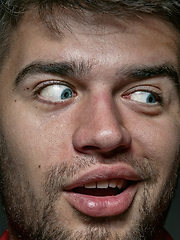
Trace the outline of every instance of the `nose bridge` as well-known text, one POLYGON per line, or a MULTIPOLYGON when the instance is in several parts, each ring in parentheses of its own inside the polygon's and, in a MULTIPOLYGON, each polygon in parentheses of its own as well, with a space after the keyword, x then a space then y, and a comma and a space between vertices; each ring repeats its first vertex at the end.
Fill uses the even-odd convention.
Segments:
POLYGON ((100 132, 99 133, 104 134, 109 131, 115 131, 112 129, 119 128, 120 126, 120 120, 118 116, 118 112, 117 110, 114 102, 112 96, 108 95, 105 93, 97 93, 95 97, 93 98, 92 103, 92 104, 89 109, 92 115, 92 119, 91 125, 95 131, 95 129, 100 132))
POLYGON ((75 148, 81 151, 87 147, 93 149, 104 151, 110 151, 120 146, 128 147, 131 142, 131 138, 128 132, 123 126, 121 119, 120 113, 117 107, 112 95, 103 91, 99 91, 89 97, 85 106, 83 117, 81 117, 78 128, 75 133, 74 138, 74 144, 75 148))

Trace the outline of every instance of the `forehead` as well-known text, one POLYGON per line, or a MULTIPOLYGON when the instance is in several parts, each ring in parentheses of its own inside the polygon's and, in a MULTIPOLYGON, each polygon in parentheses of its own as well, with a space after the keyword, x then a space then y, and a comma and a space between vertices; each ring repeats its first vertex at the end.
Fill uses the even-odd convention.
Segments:
POLYGON ((98 65, 104 64, 114 66, 118 64, 124 65, 143 64, 162 64, 162 62, 172 62, 177 69, 179 66, 178 58, 179 50, 179 33, 169 24, 156 17, 144 15, 125 19, 109 16, 97 16, 86 13, 84 17, 85 21, 81 18, 75 17, 70 14, 63 13, 57 17, 57 22, 58 32, 50 31, 42 22, 36 14, 27 13, 21 23, 18 30, 14 35, 11 47, 11 58, 9 58, 15 68, 20 69, 32 62, 42 60, 55 61, 82 60, 91 64, 98 65))

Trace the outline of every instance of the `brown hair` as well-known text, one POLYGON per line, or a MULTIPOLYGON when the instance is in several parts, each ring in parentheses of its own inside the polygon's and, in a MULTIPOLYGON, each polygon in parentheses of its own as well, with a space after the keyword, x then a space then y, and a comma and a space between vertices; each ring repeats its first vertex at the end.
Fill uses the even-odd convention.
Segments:
MULTIPOLYGON (((141 13, 151 14, 156 15, 169 22, 179 30, 180 30, 180 1, 158 0, 138 0, 136 1, 126 0, 65 0, 0 0, 0 57, 1 67, 4 58, 10 45, 10 41, 12 32, 17 27, 19 22, 22 17, 29 9, 36 8, 41 16, 42 20, 47 21, 46 16, 50 16, 48 21, 53 21, 53 8, 64 9, 70 9, 79 13, 85 10, 88 11, 119 16, 126 16, 137 15, 141 13)), ((47 26, 51 26, 51 23, 50 24, 47 26)))

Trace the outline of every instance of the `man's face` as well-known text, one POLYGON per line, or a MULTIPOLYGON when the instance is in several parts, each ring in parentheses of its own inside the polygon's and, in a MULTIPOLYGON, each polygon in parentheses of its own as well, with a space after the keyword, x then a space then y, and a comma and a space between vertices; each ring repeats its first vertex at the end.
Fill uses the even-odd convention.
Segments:
POLYGON ((10 229, 13 234, 20 234, 27 239, 136 239, 152 237, 151 229, 158 227, 157 221, 162 221, 163 213, 169 204, 177 176, 179 159, 180 117, 179 108, 179 97, 177 84, 178 78, 178 35, 173 28, 158 19, 147 17, 125 21, 118 19, 97 19, 92 23, 90 19, 85 22, 64 15, 58 23, 63 34, 55 34, 45 27, 38 19, 28 14, 21 23, 18 31, 14 34, 9 56, 2 69, 1 76, 0 101, 2 156, 2 162, 5 202, 10 222, 10 229), (67 28, 62 19, 67 20, 67 28))

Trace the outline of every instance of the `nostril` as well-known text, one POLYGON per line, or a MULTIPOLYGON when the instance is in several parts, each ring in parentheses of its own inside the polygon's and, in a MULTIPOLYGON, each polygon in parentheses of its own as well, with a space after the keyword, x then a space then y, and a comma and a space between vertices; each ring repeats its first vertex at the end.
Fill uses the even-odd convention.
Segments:
POLYGON ((86 153, 87 154, 92 155, 97 154, 104 158, 105 161, 105 159, 109 161, 109 160, 114 161, 114 157, 116 156, 120 156, 119 155, 120 152, 121 154, 126 152, 129 151, 129 147, 123 146, 118 146, 117 148, 107 149, 109 148, 105 149, 103 147, 103 149, 99 147, 88 145, 89 146, 85 146, 78 150, 78 152, 86 153))
POLYGON ((93 150, 97 151, 101 149, 102 148, 98 147, 89 145, 87 146, 82 147, 82 148, 84 151, 93 150))

